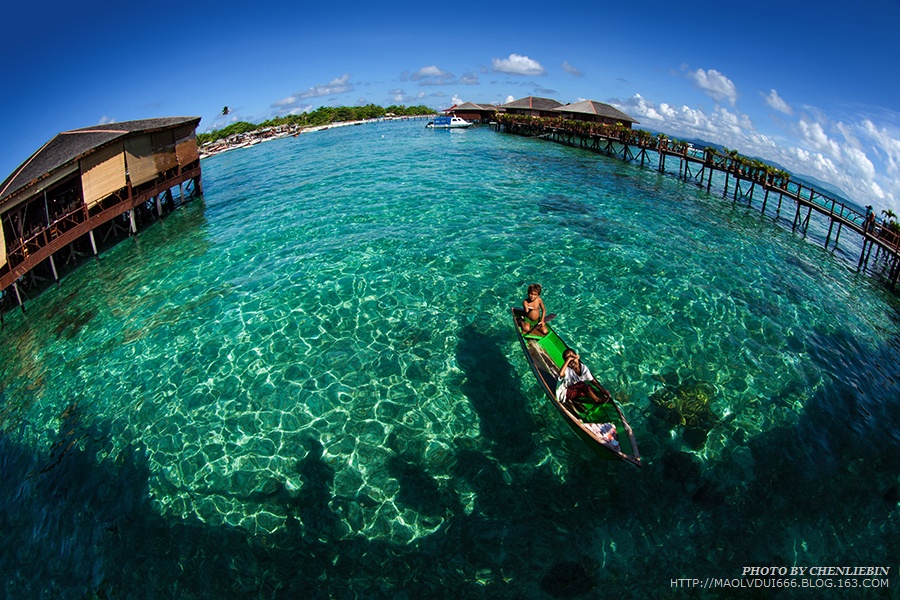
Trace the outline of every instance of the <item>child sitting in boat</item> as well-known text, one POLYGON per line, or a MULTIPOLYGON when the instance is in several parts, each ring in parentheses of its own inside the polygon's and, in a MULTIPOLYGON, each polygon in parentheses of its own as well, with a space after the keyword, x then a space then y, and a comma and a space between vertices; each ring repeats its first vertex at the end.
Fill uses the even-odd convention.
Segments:
POLYGON ((542 288, 540 284, 535 283, 528 286, 527 292, 528 296, 523 302, 523 310, 515 312, 520 315, 519 324, 523 334, 531 334, 546 335, 550 332, 545 323, 546 316, 546 310, 543 301, 540 296, 542 292, 542 288))
POLYGON ((593 376, 588 367, 581 363, 579 355, 572 348, 567 348, 563 353, 564 363, 560 369, 558 378, 559 382, 556 392, 559 403, 568 403, 581 413, 585 410, 581 400, 587 399, 594 404, 600 404, 610 401, 610 394, 593 376))

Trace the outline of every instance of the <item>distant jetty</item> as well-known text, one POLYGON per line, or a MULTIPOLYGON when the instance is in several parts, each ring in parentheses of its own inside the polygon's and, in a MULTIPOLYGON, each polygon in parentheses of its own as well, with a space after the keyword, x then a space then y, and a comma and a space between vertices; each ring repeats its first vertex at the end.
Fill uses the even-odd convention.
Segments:
POLYGON ((691 144, 668 139, 665 135, 658 135, 624 126, 555 117, 543 117, 502 113, 496 115, 493 125, 497 131, 522 136, 542 139, 603 154, 656 169, 661 173, 668 173, 710 191, 716 175, 716 186, 722 188, 724 197, 731 195, 734 201, 758 202, 762 213, 774 209, 776 217, 780 215, 785 198, 795 206, 791 229, 806 235, 812 215, 824 220, 827 225, 824 248, 837 248, 843 230, 847 229, 862 242, 856 269, 883 275, 890 288, 895 290, 900 273, 900 236, 885 223, 878 223, 873 216, 866 215, 838 200, 810 187, 791 180, 789 173, 733 152, 721 152, 711 148, 694 148, 691 144))

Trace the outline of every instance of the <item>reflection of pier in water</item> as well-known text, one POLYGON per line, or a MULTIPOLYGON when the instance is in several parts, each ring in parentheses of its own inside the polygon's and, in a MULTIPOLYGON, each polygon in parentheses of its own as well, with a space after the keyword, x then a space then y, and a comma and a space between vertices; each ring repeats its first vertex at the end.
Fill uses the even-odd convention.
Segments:
POLYGON ((723 197, 732 190, 733 200, 744 199, 751 205, 757 192, 763 194, 761 208, 763 214, 777 199, 776 216, 780 214, 785 197, 796 205, 791 231, 801 230, 806 235, 813 212, 829 221, 823 247, 837 248, 842 231, 845 227, 860 237, 862 246, 857 267, 863 270, 868 269, 872 248, 876 248, 876 262, 880 255, 886 265, 883 271, 892 289, 900 277, 900 235, 877 223, 866 229, 864 214, 808 186, 792 181, 781 172, 764 165, 757 165, 734 153, 723 154, 711 149, 693 149, 690 145, 652 136, 645 132, 588 122, 569 121, 514 115, 498 115, 495 130, 528 137, 538 137, 575 147, 657 167, 661 173, 670 172, 672 160, 678 160, 678 178, 692 180, 709 192, 713 185, 713 174, 718 174, 715 185, 724 187, 723 197))
POLYGON ((200 119, 195 117, 172 117, 101 125, 60 133, 36 152, 0 185, 0 290, 4 294, 0 303, 0 313, 15 305, 24 307, 25 287, 36 290, 40 281, 60 279, 58 268, 90 253, 98 254, 98 236, 102 245, 111 235, 136 234, 138 229, 162 217, 189 198, 202 192, 200 160, 195 135, 200 119))

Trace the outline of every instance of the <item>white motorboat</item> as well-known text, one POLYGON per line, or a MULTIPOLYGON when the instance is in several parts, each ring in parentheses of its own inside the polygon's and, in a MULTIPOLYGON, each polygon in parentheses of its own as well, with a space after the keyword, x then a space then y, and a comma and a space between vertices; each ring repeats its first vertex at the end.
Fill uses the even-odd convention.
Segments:
POLYGON ((471 127, 473 123, 454 115, 452 116, 445 116, 437 117, 426 125, 427 128, 442 129, 449 129, 466 128, 471 127))

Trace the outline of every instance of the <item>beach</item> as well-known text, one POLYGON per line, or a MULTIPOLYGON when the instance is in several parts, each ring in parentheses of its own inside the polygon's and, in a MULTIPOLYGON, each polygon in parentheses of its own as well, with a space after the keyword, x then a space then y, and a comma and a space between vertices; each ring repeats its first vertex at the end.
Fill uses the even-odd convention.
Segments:
POLYGON ((243 134, 236 134, 223 139, 207 143, 200 147, 200 155, 201 159, 209 157, 230 150, 248 147, 263 142, 322 131, 332 128, 361 125, 365 124, 428 119, 435 115, 419 115, 417 116, 387 116, 374 119, 347 121, 339 121, 324 125, 310 126, 287 125, 269 128, 264 128, 243 134))

